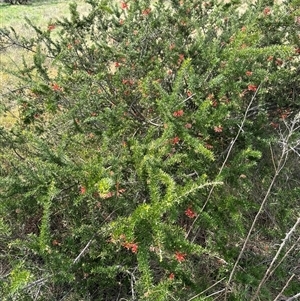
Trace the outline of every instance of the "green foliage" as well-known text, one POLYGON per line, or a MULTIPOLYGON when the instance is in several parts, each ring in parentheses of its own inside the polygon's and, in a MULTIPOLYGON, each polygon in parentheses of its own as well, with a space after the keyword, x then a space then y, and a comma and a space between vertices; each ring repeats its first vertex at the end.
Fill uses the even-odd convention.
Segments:
MULTIPOLYGON (((1 30, 1 37, 33 53, 33 60, 26 60, 18 73, 20 87, 5 96, 16 101, 20 119, 10 129, 0 128, 0 154, 1 160, 0 197, 1 229, 5 230, 8 246, 1 246, 7 255, 3 258, 10 271, 11 288, 3 286, 3 294, 17 293, 19 297, 38 296, 46 300, 59 300, 69 297, 78 300, 202 300, 214 292, 226 293, 228 300, 249 300, 266 272, 262 264, 277 252, 273 248, 289 229, 300 210, 297 197, 299 193, 299 120, 295 117, 299 108, 299 24, 295 21, 297 6, 286 3, 278 6, 261 1, 248 7, 241 14, 239 1, 224 4, 214 1, 140 1, 116 2, 89 0, 90 12, 81 16, 75 3, 70 5, 70 17, 48 22, 45 30, 28 21, 36 36, 28 40, 13 31, 1 30), (227 287, 227 281, 265 194, 270 199, 259 218, 239 263, 239 269, 227 287), (274 174, 277 181, 268 192, 274 174), (281 166, 282 151, 286 159, 281 166)), ((261 300, 275 297, 288 280, 287 272, 293 265, 292 255, 285 260, 260 291, 261 300)), ((296 278, 289 283, 287 290, 291 295, 296 293, 296 278)), ((10 109, 4 105, 1 114, 10 109)))

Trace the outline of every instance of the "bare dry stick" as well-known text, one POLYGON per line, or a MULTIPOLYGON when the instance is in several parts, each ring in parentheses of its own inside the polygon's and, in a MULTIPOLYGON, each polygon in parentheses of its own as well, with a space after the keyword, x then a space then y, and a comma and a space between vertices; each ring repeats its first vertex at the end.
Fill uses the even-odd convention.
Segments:
POLYGON ((223 281, 224 279, 225 281, 225 277, 223 278, 212 285, 203 291, 189 299, 188 301, 190 301, 194 300, 194 299, 208 291, 219 283, 223 281))
POLYGON ((219 294, 223 293, 225 291, 225 287, 224 289, 222 289, 207 296, 202 299, 206 299, 216 295, 219 294))
MULTIPOLYGON (((249 240, 255 225, 258 219, 258 218, 262 211, 270 193, 277 178, 278 174, 277 172, 278 170, 277 169, 270 185, 266 194, 256 215, 251 226, 243 245, 238 257, 231 272, 227 283, 227 287, 225 295, 225 300, 227 300, 227 298, 228 288, 230 284, 234 274, 236 270, 240 260, 245 250, 247 244, 249 240)), ((281 163, 284 159, 284 156, 282 155, 279 162, 279 165, 281 165, 281 163)))
POLYGON ((300 292, 295 295, 287 299, 286 301, 292 301, 297 300, 298 297, 300 297, 300 292))
POLYGON ((133 301, 136 300, 135 292, 134 289, 136 281, 136 279, 134 275, 134 273, 133 273, 128 270, 126 270, 126 274, 127 272, 131 277, 131 287, 132 299, 133 301))
POLYGON ((297 227, 300 223, 300 217, 299 217, 296 222, 291 229, 286 235, 282 242, 271 263, 264 276, 260 282, 256 291, 252 299, 250 300, 252 301, 256 299, 259 293, 262 286, 265 282, 267 278, 271 274, 271 270, 275 262, 279 256, 282 250, 286 244, 290 237, 296 229, 297 227))
MULTIPOLYGON (((297 123, 299 118, 297 116, 293 121, 290 128, 287 125, 288 132, 287 136, 282 138, 281 145, 282 143, 282 150, 280 158, 279 158, 275 173, 266 193, 266 194, 256 215, 249 230, 246 238, 243 245, 238 257, 230 274, 225 293, 225 301, 227 300, 228 289, 238 265, 241 258, 244 252, 253 230, 255 226, 259 216, 263 210, 264 207, 272 189, 275 182, 280 172, 284 166, 289 152, 289 142, 292 135, 294 133, 295 127, 297 123)), ((255 300, 259 291, 259 289, 257 292, 251 300, 255 300)))
POLYGON ((273 301, 278 301, 279 299, 282 295, 285 290, 288 286, 290 281, 294 278, 295 274, 292 274, 292 275, 288 280, 284 287, 283 287, 281 291, 276 297, 273 301))
POLYGON ((288 255, 295 247, 296 246, 297 246, 300 240, 300 236, 293 245, 286 251, 284 255, 281 259, 269 274, 269 275, 266 279, 265 281, 269 280, 268 279, 281 264, 288 255))
POLYGON ((88 248, 92 242, 95 235, 91 238, 93 239, 90 239, 86 245, 75 259, 74 258, 73 264, 77 263, 79 260, 83 255, 88 248))

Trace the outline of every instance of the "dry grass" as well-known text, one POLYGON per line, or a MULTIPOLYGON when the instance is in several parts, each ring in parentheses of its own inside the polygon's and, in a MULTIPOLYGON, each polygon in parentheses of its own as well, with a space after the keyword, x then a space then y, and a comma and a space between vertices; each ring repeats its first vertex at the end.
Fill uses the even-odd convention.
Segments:
MULTIPOLYGON (((34 35, 34 30, 27 24, 25 19, 26 17, 39 27, 43 29, 47 28, 48 24, 55 20, 56 18, 67 17, 69 16, 69 4, 73 1, 65 1, 61 0, 59 1, 52 1, 38 2, 27 5, 14 5, 0 4, 0 8, 1 22, 0 26, 8 28, 13 27, 16 32, 28 38, 34 35)), ((18 66, 22 66, 23 55, 25 59, 30 59, 31 54, 27 53, 22 49, 16 47, 12 47, 7 49, 0 54, 0 91, 4 93, 14 86, 15 78, 8 72, 6 70, 14 71, 18 69, 18 66)), ((79 10, 82 14, 86 14, 89 9, 89 5, 84 2, 84 0, 77 0, 76 2, 79 10)))
POLYGON ((8 128, 10 128, 16 122, 18 114, 18 110, 15 108, 16 109, 12 109, 11 112, 8 112, 4 114, 0 115, 0 125, 2 125, 8 128))
MULTIPOLYGON (((34 35, 34 31, 26 22, 25 18, 28 18, 34 24, 42 29, 46 29, 49 23, 55 22, 55 19, 69 16, 69 4, 74 1, 68 1, 59 0, 55 1, 41 1, 26 5, 11 5, 0 3, 1 28, 8 28, 13 27, 16 32, 24 37, 29 38, 34 35)), ((12 72, 17 71, 22 65, 23 57, 26 61, 30 61, 32 54, 25 51, 24 49, 16 47, 10 47, 0 53, 0 101, 3 101, 1 96, 16 86, 16 79, 12 74, 12 72)), ((17 108, 12 108, 12 111, 0 115, 0 125, 7 127, 11 127, 18 117, 18 112, 17 108)), ((77 0, 78 9, 82 14, 86 14, 91 7, 83 1, 85 0, 77 0)))

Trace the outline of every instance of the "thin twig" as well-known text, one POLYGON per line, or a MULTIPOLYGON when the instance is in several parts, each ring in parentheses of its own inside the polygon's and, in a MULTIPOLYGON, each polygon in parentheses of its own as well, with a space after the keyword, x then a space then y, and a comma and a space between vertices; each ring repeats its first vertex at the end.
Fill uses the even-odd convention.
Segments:
POLYGON ((295 295, 287 299, 286 301, 293 301, 297 299, 299 296, 300 298, 300 292, 295 295))
POLYGON ((183 104, 183 103, 192 98, 195 94, 193 94, 191 95, 178 104, 179 105, 183 104))
POLYGON ((207 296, 202 299, 206 299, 213 296, 221 293, 225 291, 225 289, 226 288, 222 289, 207 296))
POLYGON ((275 163, 273 150, 272 149, 272 148, 270 144, 270 149, 272 162, 274 167, 274 171, 276 171, 277 168, 275 163))
MULTIPOLYGON (((288 132, 287 136, 282 139, 282 150, 281 155, 278 161, 277 168, 263 200, 259 209, 253 221, 243 245, 238 257, 230 274, 225 294, 225 300, 227 300, 227 291, 228 289, 239 262, 241 258, 244 253, 246 246, 247 245, 255 225, 265 205, 273 187, 278 176, 285 164, 288 156, 289 145, 288 144, 291 137, 294 131, 295 126, 297 122, 297 119, 295 118, 292 123, 290 128, 288 127, 287 127, 289 131, 288 132)), ((260 289, 260 285, 251 301, 255 300, 260 289)), ((260 284, 265 280, 265 276, 260 284)), ((299 224, 297 220, 296 225, 299 224)))
POLYGON ((30 283, 22 289, 26 290, 31 288, 37 285, 39 285, 44 284, 47 280, 48 278, 49 280, 50 276, 46 277, 44 277, 30 283))
POLYGON ((133 301, 136 300, 134 288, 135 282, 136 284, 136 279, 133 273, 128 270, 126 270, 126 274, 127 272, 131 277, 131 282, 130 280, 131 284, 131 288, 132 298, 133 301))
POLYGON ((163 127, 164 125, 163 124, 159 124, 155 123, 154 122, 150 120, 145 120, 152 125, 156 126, 157 127, 163 127))
MULTIPOLYGON (((247 245, 255 225, 262 211, 271 191, 276 180, 278 175, 277 171, 276 171, 271 183, 270 184, 268 188, 267 192, 255 217, 249 230, 246 238, 243 245, 238 257, 230 274, 229 279, 227 284, 227 290, 228 288, 230 283, 236 270, 238 265, 241 258, 244 253, 246 246, 247 245)), ((285 153, 282 153, 282 155, 279 161, 279 165, 281 166, 282 161, 284 158, 285 153)), ((227 291, 226 289, 225 301, 226 299, 227 291)))
POLYGON ((212 285, 203 291, 189 299, 188 301, 190 301, 194 299, 208 291, 219 283, 223 281, 223 280, 227 278, 225 277, 223 278, 212 285))
POLYGON ((90 245, 92 241, 95 236, 95 234, 89 241, 79 254, 79 255, 74 259, 73 264, 77 263, 87 249, 90 245))
POLYGON ((38 290, 35 296, 35 297, 34 301, 36 301, 37 300, 41 289, 41 284, 38 288, 38 290))
POLYGON ((294 278, 295 274, 291 274, 293 275, 290 277, 285 285, 280 292, 273 301, 277 301, 283 294, 283 293, 288 286, 291 280, 294 278))
POLYGON ((255 300, 257 297, 262 286, 265 282, 267 278, 270 275, 272 267, 279 256, 282 250, 286 244, 288 240, 293 233, 296 229, 298 225, 299 223, 300 225, 300 217, 299 217, 296 222, 291 229, 286 235, 282 242, 271 263, 264 276, 260 282, 256 291, 252 299, 250 300, 255 300))
POLYGON ((274 268, 269 274, 269 275, 266 279, 265 281, 267 281, 267 280, 274 272, 281 264, 288 255, 294 248, 297 244, 298 246, 298 244, 300 240, 300 236, 290 249, 286 251, 284 255, 278 263, 274 268))

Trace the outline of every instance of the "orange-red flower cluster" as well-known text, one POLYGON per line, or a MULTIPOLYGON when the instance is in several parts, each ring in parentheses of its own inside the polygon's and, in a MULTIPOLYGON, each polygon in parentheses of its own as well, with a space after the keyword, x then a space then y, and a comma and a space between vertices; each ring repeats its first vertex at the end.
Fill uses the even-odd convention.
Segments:
POLYGON ((86 187, 84 186, 80 186, 80 194, 85 194, 86 192, 86 187))
POLYGON ((248 84, 248 90, 250 91, 254 91, 254 93, 257 89, 257 86, 255 85, 250 84, 249 86, 248 84))
POLYGON ((62 91, 62 88, 56 83, 52 83, 51 86, 53 91, 62 91))
POLYGON ((183 110, 177 110, 179 111, 175 111, 173 114, 174 117, 179 117, 183 116, 184 112, 183 110))
POLYGON ((189 207, 185 210, 185 215, 189 217, 190 218, 195 218, 197 216, 195 212, 189 207))
POLYGON ((188 90, 187 92, 186 92, 188 97, 191 97, 192 96, 192 92, 188 90))
POLYGON ((151 8, 148 8, 142 11, 143 16, 144 15, 149 15, 151 11, 151 8))
POLYGON ((180 54, 178 60, 178 65, 180 65, 184 59, 184 54, 180 54))
POLYGON ((186 254, 178 251, 176 251, 175 254, 175 259, 179 262, 181 262, 185 260, 186 254))
POLYGON ((170 142, 172 142, 170 143, 174 145, 179 143, 180 139, 177 135, 176 137, 172 138, 170 142))
POLYGON ((122 245, 124 247, 128 250, 131 250, 131 252, 136 253, 137 253, 138 249, 138 245, 135 243, 124 242, 122 245))
POLYGON ((214 131, 217 133, 219 133, 223 131, 223 127, 221 126, 214 126, 214 131))
POLYGON ((127 9, 128 8, 128 4, 125 2, 121 2, 121 8, 123 9, 127 9))
POLYGON ((134 83, 135 82, 131 79, 123 79, 122 82, 122 84, 127 85, 128 85, 132 86, 134 83))
POLYGON ((271 12, 270 8, 268 7, 266 7, 263 11, 264 15, 266 16, 270 14, 271 12))
POLYGON ((50 31, 54 30, 56 26, 54 25, 56 24, 49 24, 48 27, 48 31, 50 31))

